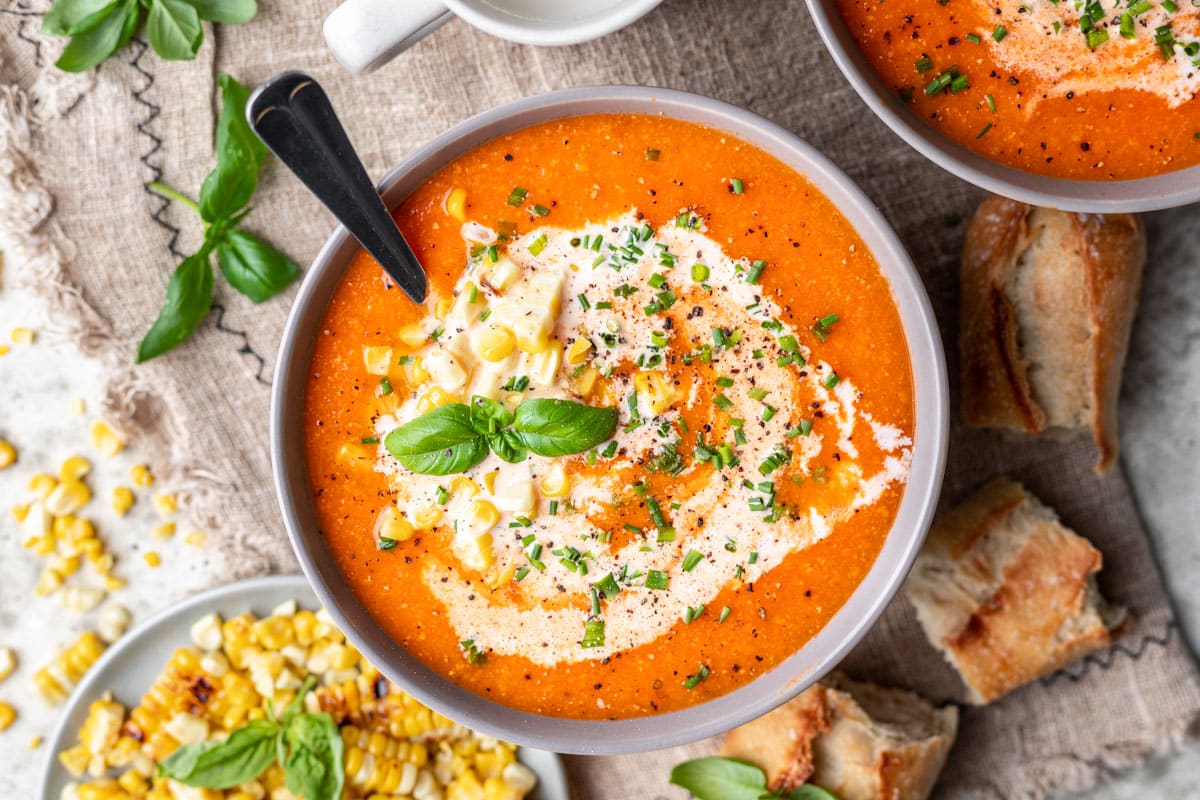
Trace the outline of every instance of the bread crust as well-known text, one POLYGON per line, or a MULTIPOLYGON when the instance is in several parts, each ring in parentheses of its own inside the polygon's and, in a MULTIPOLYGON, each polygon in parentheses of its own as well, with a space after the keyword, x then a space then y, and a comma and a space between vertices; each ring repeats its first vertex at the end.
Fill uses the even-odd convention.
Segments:
POLYGON ((1109 646, 1129 623, 1123 609, 1108 606, 1097 592, 1093 578, 1102 566, 1102 555, 1088 541, 1062 525, 1052 511, 1027 493, 1021 485, 1004 477, 991 482, 935 523, 905 589, 928 637, 958 671, 967 688, 969 703, 985 704, 1088 653, 1109 646))
POLYGON ((1145 263, 1145 232, 1141 220, 1133 214, 1087 215, 1036 208, 993 195, 982 203, 967 229, 961 269, 960 340, 964 418, 972 426, 1014 428, 1035 435, 1053 426, 1090 427, 1098 452, 1097 471, 1107 471, 1117 459, 1116 409, 1120 380, 1145 263), (1071 302, 1034 306, 1017 295, 1023 270, 1064 269, 1071 280, 1069 290, 1082 296, 1068 298, 1071 302), (1030 378, 1030 366, 1042 359, 1079 364, 1078 386, 1063 389, 1081 393, 1079 401, 1040 397, 1030 378), (1035 315, 1066 327, 1082 323, 1068 316, 1072 307, 1082 309, 1087 337, 1078 343, 1065 336, 1033 349, 1023 343, 1023 329, 1035 315), (1030 224, 1035 213, 1067 228, 1062 247, 1051 256, 1040 254, 1026 263, 1025 257, 1048 226, 1030 224), (1044 405, 1051 399, 1070 404, 1079 420, 1049 420, 1044 405), (1047 258, 1069 259, 1067 263, 1046 264, 1047 258), (1047 346, 1057 349, 1052 354, 1040 350, 1047 346))
POLYGON ((836 672, 778 709, 729 733, 721 749, 721 755, 745 759, 765 768, 769 789, 787 792, 809 781, 829 790, 843 800, 923 800, 931 793, 957 733, 957 708, 950 706, 939 710, 911 692, 852 681, 836 672))

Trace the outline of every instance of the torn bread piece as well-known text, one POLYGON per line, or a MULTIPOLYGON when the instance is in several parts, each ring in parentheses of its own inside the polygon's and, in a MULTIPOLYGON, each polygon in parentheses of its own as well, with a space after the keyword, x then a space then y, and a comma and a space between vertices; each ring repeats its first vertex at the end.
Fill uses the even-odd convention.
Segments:
POLYGON ((836 794, 842 800, 922 800, 930 794, 956 736, 958 713, 954 706, 938 709, 912 692, 852 681, 836 672, 769 714, 729 732, 720 754, 753 762, 765 770, 770 790, 789 791, 809 781, 836 794))
POLYGON ((1090 429, 1099 453, 1097 471, 1107 471, 1118 455, 1116 412, 1122 370, 1136 308, 1146 254, 1145 230, 1139 217, 1128 214, 1101 215, 1072 213, 1034 207, 993 195, 981 204, 967 230, 961 269, 960 339, 964 418, 975 427, 1008 427, 1036 435, 1048 429, 1090 429))
POLYGON ((940 650, 963 678, 969 703, 985 704, 1092 651, 1108 647, 1130 622, 1126 609, 1108 604, 1099 594, 1094 580, 1102 565, 1102 554, 1085 539, 1061 524, 1055 513, 1011 479, 1000 478, 989 483, 935 523, 905 588, 929 640, 940 650))

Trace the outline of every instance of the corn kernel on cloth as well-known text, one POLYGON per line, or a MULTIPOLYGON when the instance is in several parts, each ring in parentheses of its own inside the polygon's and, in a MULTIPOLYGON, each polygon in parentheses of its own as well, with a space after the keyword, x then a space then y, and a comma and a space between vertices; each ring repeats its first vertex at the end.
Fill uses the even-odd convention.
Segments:
MULTIPOLYGON (((89 75, 65 75, 52 66, 64 43, 38 32, 48 0, 0 0, 0 246, 8 265, 5 280, 37 287, 50 322, 108 368, 107 413, 155 457, 155 471, 176 487, 197 524, 207 527, 239 575, 295 569, 271 489, 267 417, 273 359, 293 292, 258 307, 219 286, 214 310, 192 341, 167 356, 134 368, 135 346, 159 308, 170 271, 199 235, 190 213, 146 191, 142 184, 156 179, 193 192, 211 166, 215 74, 227 71, 250 86, 287 67, 309 70, 326 86, 371 174, 378 176, 446 127, 505 101, 562 87, 607 83, 652 84, 700 92, 748 108, 796 132, 832 157, 875 201, 909 248, 933 298, 954 376, 958 258, 964 226, 943 224, 945 214, 969 214, 982 194, 928 163, 878 122, 835 69, 799 0, 729 4, 718 0, 670 0, 632 27, 596 42, 564 49, 537 49, 501 42, 455 20, 375 74, 354 79, 331 60, 318 31, 334 0, 265 1, 258 18, 246 26, 209 29, 196 61, 164 62, 140 38, 89 75)), ((1104 552, 1103 591, 1132 610, 1138 621, 1120 643, 983 709, 969 709, 936 795, 946 798, 1037 798, 1083 789, 1178 742, 1200 717, 1200 681, 1164 593, 1141 523, 1122 474, 1096 477, 1089 442, 1015 439, 964 428, 955 416, 943 505, 952 503, 992 476, 1006 472, 1023 481, 1104 552)), ((908 601, 900 598, 842 667, 854 677, 908 687, 942 703, 962 698, 958 681, 922 636, 908 601)), ((249 228, 283 245, 297 263, 308 264, 333 226, 332 218, 273 161, 254 202, 249 228)), ((568 758, 576 799, 682 797, 666 783, 671 765, 716 747, 708 741, 690 747, 615 758, 568 758)), ((238 576, 213 573, 213 584, 238 576)))

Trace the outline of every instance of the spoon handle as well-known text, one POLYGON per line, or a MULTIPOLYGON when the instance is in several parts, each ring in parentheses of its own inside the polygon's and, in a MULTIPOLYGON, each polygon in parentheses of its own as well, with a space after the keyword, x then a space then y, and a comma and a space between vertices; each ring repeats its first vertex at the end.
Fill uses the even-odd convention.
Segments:
POLYGON ((356 153, 325 92, 313 78, 303 73, 288 71, 274 76, 253 92, 247 105, 247 120, 257 135, 334 215, 414 302, 421 303, 426 296, 427 278, 417 258, 394 222, 356 153))

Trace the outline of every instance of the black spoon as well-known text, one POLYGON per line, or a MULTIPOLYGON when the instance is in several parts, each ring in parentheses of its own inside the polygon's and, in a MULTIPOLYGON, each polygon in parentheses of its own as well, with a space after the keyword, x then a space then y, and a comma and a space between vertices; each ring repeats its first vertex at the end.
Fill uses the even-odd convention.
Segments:
POLYGON ((358 157, 325 92, 313 78, 301 72, 289 71, 276 75, 257 88, 250 96, 246 111, 248 123, 266 145, 334 215, 414 302, 421 303, 427 295, 427 277, 417 258, 397 227, 358 157))

